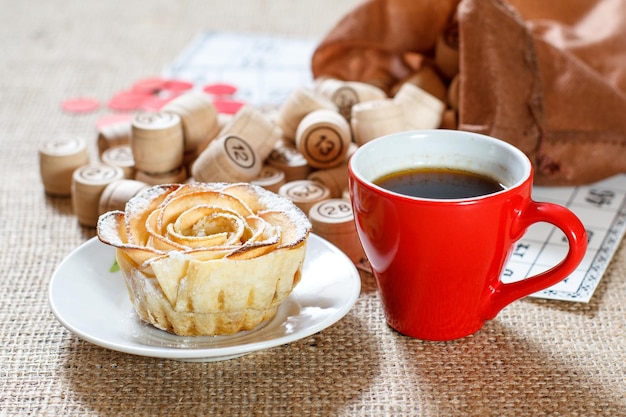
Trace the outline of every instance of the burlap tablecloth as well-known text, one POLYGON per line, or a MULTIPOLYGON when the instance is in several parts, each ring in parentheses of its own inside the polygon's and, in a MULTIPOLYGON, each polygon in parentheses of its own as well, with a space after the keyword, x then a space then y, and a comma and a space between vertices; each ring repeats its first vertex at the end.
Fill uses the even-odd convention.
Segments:
POLYGON ((231 30, 320 39, 342 15, 356 5, 358 0, 321 0, 307 2, 288 0, 224 2, 212 1, 122 1, 90 2, 75 0, 18 2, 4 0, 0 2, 0 133, 3 149, 0 153, 0 200, 2 252, 0 259, 0 415, 325 415, 518 415, 613 416, 626 415, 626 249, 622 245, 589 305, 528 299, 510 305, 478 334, 456 342, 432 343, 413 340, 397 334, 385 324, 372 277, 362 275, 362 293, 353 310, 334 326, 297 342, 220 363, 186 363, 129 355, 97 347, 71 334, 53 317, 48 302, 48 283, 55 268, 75 248, 94 235, 95 230, 79 227, 68 199, 46 197, 39 176, 36 152, 41 141, 57 133, 76 134, 95 141, 94 124, 106 111, 76 117, 59 111, 60 100, 77 94, 105 98, 143 76, 154 75, 174 59, 198 32, 205 30, 231 30))

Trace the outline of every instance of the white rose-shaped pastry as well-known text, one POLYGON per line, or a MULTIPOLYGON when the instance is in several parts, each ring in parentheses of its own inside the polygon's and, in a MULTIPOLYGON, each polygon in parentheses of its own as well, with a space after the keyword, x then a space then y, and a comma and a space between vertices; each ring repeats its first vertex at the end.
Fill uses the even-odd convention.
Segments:
POLYGON ((124 211, 111 211, 100 216, 97 231, 99 240, 116 248, 116 258, 126 280, 131 301, 141 319, 161 329, 180 335, 224 335, 250 329, 275 316, 278 307, 300 280, 307 239, 311 226, 306 215, 290 201, 260 187, 248 184, 193 183, 182 185, 159 185, 143 191, 128 202, 124 211))

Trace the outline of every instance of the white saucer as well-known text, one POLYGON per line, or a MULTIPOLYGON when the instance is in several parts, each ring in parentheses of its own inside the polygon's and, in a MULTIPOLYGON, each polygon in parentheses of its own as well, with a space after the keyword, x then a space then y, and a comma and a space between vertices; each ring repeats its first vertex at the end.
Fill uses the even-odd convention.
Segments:
POLYGON ((117 351, 138 355, 188 361, 216 361, 229 359, 257 351, 289 343, 314 334, 332 325, 345 316, 355 303, 360 293, 360 276, 350 259, 334 246, 318 236, 310 234, 304 265, 302 280, 280 307, 276 316, 253 330, 229 336, 203 337, 181 337, 160 330, 141 321, 136 315, 130 302, 121 272, 109 272, 114 260, 114 248, 102 243, 96 238, 89 240, 72 252, 59 266, 52 277, 49 286, 49 300, 52 311, 62 325, 78 336, 96 345, 117 351))

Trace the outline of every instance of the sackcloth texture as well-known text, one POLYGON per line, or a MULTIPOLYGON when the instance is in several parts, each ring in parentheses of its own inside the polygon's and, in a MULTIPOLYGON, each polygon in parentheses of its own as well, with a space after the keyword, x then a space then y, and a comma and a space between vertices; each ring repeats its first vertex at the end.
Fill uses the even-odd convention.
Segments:
POLYGON ((509 306, 475 335, 453 342, 439 343, 418 341, 399 335, 386 325, 373 278, 363 273, 361 296, 346 317, 326 330, 295 342, 223 362, 189 363, 130 355, 98 347, 71 334, 52 315, 48 302, 48 285, 55 268, 74 249, 96 234, 94 229, 79 227, 69 199, 46 197, 39 175, 37 154, 40 143, 54 134, 76 134, 95 142, 95 123, 107 110, 79 116, 62 113, 58 105, 63 98, 81 95, 104 98, 141 78, 160 73, 200 31, 235 31, 322 40, 346 14, 359 5, 358 0, 273 1, 121 1, 91 2, 75 0, 17 2, 0 0, 0 103, 0 138, 4 148, 0 155, 0 200, 2 252, 0 264, 0 416, 193 416, 259 416, 268 415, 303 416, 626 416, 626 248, 620 247, 590 304, 524 299, 509 306))

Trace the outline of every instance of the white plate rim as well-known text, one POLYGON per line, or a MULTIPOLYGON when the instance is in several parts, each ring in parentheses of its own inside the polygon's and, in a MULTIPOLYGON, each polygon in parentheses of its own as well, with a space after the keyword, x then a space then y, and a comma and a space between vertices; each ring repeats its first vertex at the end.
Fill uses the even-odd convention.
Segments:
MULTIPOLYGON (((103 243, 96 237, 91 238, 73 250, 56 268, 48 285, 48 297, 49 305, 56 319, 68 330, 80 338, 95 345, 115 351, 141 356, 188 361, 215 361, 228 359, 294 342, 317 333, 331 326, 343 318, 352 308, 358 299, 361 288, 360 276, 357 269, 348 257, 334 245, 312 232, 309 236, 307 252, 303 269, 302 280, 279 309, 275 318, 265 323, 261 324, 261 328, 269 326, 279 326, 284 323, 280 320, 282 313, 281 308, 290 302, 297 303, 299 295, 316 296, 312 293, 299 294, 298 290, 301 283, 314 278, 308 267, 309 263, 315 261, 316 253, 320 251, 324 254, 333 257, 333 267, 341 266, 348 272, 340 276, 341 281, 336 285, 348 285, 349 292, 341 295, 341 303, 328 310, 328 314, 314 324, 277 338, 225 347, 180 348, 176 347, 161 347, 135 344, 128 341, 122 343, 100 337, 91 329, 86 329, 73 322, 72 317, 68 317, 67 309, 62 304, 56 293, 73 278, 68 276, 71 263, 81 256, 82 252, 95 245, 99 246, 104 256, 108 251, 112 263, 115 249, 103 243)), ((141 324, 153 332, 164 332, 146 324, 141 324)), ((119 279, 123 280, 121 272, 117 272, 119 279)), ((129 299, 127 308, 132 309, 129 299)), ((168 334, 168 337, 177 338, 177 336, 168 334)), ((103 275, 110 272, 102 271, 103 275)))

